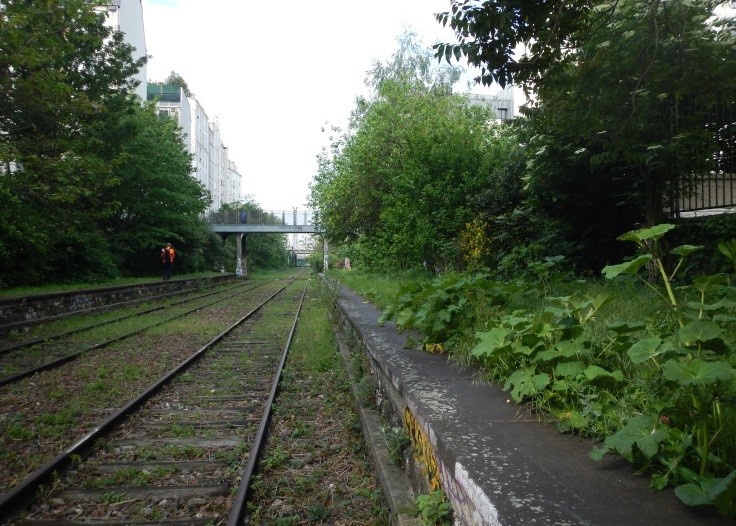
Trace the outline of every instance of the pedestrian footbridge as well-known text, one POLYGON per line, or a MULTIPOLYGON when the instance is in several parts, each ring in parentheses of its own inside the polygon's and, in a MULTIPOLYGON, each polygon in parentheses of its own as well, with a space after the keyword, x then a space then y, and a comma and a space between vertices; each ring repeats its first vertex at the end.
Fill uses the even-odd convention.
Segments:
MULTIPOLYGON (((247 236, 253 234, 322 234, 323 230, 318 223, 316 215, 310 211, 300 211, 295 208, 289 211, 268 212, 259 210, 234 210, 213 212, 208 215, 207 219, 213 231, 225 238, 230 235, 238 235, 237 251, 236 274, 241 277, 247 277, 247 267, 244 255, 247 254, 247 236)), ((327 266, 328 252, 327 240, 323 240, 323 256, 325 267, 327 266)), ((291 257, 295 257, 296 252, 293 246, 291 250, 291 257)))
POLYGON ((212 228, 216 233, 224 235, 239 233, 245 234, 258 233, 282 233, 286 234, 295 233, 320 234, 324 231, 317 223, 315 214, 310 211, 300 211, 295 208, 290 211, 280 211, 272 212, 260 211, 238 210, 222 212, 213 212, 207 217, 212 228))

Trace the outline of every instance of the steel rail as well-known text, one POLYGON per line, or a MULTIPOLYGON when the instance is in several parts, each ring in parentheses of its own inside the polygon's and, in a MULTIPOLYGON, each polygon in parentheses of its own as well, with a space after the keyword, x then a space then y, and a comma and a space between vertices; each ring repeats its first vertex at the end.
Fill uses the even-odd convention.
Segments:
POLYGON ((249 493, 251 480, 255 472, 256 465, 260 458, 267 436, 268 427, 271 417, 273 404, 278 391, 283 369, 290 349, 292 340, 302 308, 308 284, 307 282, 304 289, 286 342, 280 360, 256 435, 251 445, 248 461, 242 475, 240 484, 227 521, 226 526, 241 526, 249 493))
POLYGON ((59 472, 71 464, 73 456, 81 456, 93 446, 95 441, 109 432, 128 415, 140 407, 170 381, 190 367, 210 349, 295 281, 297 276, 283 286, 225 330, 211 340, 177 366, 166 373, 149 387, 70 446, 61 451, 58 455, 29 475, 11 490, 0 496, 0 520, 7 520, 16 515, 32 501, 34 493, 44 484, 51 480, 55 472, 59 472))
POLYGON ((16 382, 40 372, 54 369, 67 363, 75 360, 85 353, 104 348, 112 344, 136 335, 144 331, 170 322, 188 315, 199 310, 233 298, 245 292, 249 292, 267 284, 271 282, 267 282, 250 289, 236 293, 207 304, 201 305, 167 319, 104 341, 78 351, 44 363, 37 366, 0 379, 0 387, 6 385, 16 382))
MULTIPOLYGON (((101 322, 88 325, 75 329, 29 340, 0 348, 0 355, 16 350, 38 344, 56 340, 68 336, 128 319, 134 317, 139 316, 199 299, 229 291, 249 285, 250 283, 245 284, 240 284, 234 287, 230 287, 189 298, 162 305, 101 322)), ((109 305, 110 309, 120 306, 125 306, 126 302, 118 304, 113 304, 109 305)), ((150 300, 155 301, 155 298, 145 298, 150 300)), ((169 296, 174 295, 170 293, 165 296, 169 296)), ((75 314, 79 313, 71 313, 70 315, 75 314)))

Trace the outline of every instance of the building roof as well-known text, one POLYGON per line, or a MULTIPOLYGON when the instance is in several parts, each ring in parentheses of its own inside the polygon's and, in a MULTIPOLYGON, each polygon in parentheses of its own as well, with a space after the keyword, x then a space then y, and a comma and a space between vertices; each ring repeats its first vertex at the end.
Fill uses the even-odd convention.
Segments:
POLYGON ((176 85, 153 83, 149 83, 147 87, 147 101, 157 100, 165 102, 181 102, 181 86, 176 85))

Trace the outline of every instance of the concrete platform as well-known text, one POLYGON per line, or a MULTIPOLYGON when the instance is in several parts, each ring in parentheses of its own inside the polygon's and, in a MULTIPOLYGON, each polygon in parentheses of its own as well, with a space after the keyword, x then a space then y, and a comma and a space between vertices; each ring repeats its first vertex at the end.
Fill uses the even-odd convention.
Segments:
POLYGON ((597 463, 587 456, 594 443, 574 436, 561 434, 552 426, 540 421, 524 407, 509 401, 509 396, 496 386, 477 383, 473 371, 450 364, 444 356, 404 348, 408 334, 401 334, 392 323, 378 326, 380 311, 354 292, 342 287, 338 289, 337 307, 342 318, 343 332, 364 348, 373 365, 373 373, 397 413, 412 420, 432 449, 426 453, 436 463, 441 484, 453 507, 456 525, 611 525, 623 526, 638 525, 732 525, 736 523, 704 510, 696 510, 681 504, 672 491, 655 492, 650 489, 648 477, 637 476, 627 461, 611 456, 597 463))

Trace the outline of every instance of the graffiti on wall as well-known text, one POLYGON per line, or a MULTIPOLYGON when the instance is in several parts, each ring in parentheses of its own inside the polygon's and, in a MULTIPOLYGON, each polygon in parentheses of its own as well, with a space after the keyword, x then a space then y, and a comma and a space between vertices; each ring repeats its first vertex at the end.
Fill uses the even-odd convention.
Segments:
POLYGON ((427 479, 431 491, 440 489, 440 472, 435 454, 430 441, 427 435, 418 423, 416 419, 408 407, 404 408, 404 422, 413 447, 413 452, 415 460, 422 466, 423 472, 427 479))

